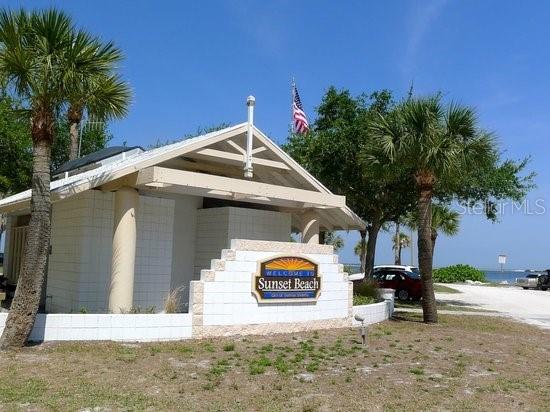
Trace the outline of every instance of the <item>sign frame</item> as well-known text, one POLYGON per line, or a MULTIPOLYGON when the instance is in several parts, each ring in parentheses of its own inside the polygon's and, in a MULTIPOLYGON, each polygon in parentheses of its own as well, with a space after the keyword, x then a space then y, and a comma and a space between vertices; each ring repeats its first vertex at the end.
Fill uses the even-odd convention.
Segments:
MULTIPOLYGON (((321 295, 322 285, 322 277, 319 271, 319 263, 312 259, 301 254, 278 254, 259 261, 258 260, 256 273, 252 273, 251 291, 259 304, 273 304, 296 303, 316 303, 321 295), (315 289, 315 293, 313 297, 299 297, 277 298, 265 298, 257 287, 257 283, 260 278, 266 279, 264 272, 266 264, 286 258, 304 261, 313 265, 314 276, 303 276, 318 282, 318 288, 315 289)), ((302 276, 282 276, 291 279, 302 276)), ((279 280, 281 277, 277 277, 279 280)), ((309 291, 312 289, 306 289, 309 291)))

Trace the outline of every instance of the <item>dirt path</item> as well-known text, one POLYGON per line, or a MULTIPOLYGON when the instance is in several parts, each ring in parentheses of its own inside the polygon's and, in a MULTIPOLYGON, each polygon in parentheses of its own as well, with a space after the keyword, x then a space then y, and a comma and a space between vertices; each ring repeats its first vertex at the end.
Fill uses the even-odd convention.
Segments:
POLYGON ((541 327, 546 329, 550 329, 550 291, 526 290, 515 287, 496 287, 458 284, 453 284, 451 287, 458 290, 463 293, 448 294, 450 293, 437 293, 436 296, 439 301, 449 304, 475 307, 487 310, 497 311, 508 315, 518 320, 541 327))

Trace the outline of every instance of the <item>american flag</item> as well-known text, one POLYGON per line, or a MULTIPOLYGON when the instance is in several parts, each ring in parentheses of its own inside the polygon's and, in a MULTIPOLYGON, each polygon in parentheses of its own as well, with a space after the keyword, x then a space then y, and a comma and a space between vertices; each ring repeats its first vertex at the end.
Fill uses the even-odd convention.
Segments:
POLYGON ((292 113, 294 132, 300 134, 306 134, 309 130, 309 126, 305 112, 304 112, 297 88, 294 83, 292 91, 293 95, 292 113))

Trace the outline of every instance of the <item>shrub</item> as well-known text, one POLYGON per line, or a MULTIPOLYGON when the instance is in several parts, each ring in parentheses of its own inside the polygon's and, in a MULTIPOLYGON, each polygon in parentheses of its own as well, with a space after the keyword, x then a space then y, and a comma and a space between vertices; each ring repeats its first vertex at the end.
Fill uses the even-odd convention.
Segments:
POLYGON ((379 296, 378 293, 378 285, 373 279, 367 279, 363 281, 358 281, 354 282, 353 287, 353 292, 355 296, 369 297, 376 301, 377 301, 379 296))
POLYGON ((459 264, 460 265, 455 265, 437 269, 433 270, 433 278, 434 282, 447 283, 463 282, 467 280, 486 282, 485 273, 471 266, 467 265, 459 264))
POLYGON ((369 296, 354 295, 353 298, 353 304, 354 306, 372 304, 377 302, 377 299, 373 298, 369 296))
POLYGON ((186 286, 181 286, 171 290, 166 297, 164 303, 164 313, 177 313, 182 311, 182 296, 186 286))

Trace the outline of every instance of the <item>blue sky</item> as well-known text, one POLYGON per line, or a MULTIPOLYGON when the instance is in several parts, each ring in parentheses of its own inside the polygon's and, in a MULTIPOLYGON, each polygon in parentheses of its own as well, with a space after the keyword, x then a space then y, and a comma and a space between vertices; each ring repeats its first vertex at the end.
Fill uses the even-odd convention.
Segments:
MULTIPOLYGON (((488 223, 482 216, 463 216, 460 235, 449 239, 441 237, 437 246, 434 264, 468 263, 486 268, 496 267, 498 253, 506 253, 512 268, 550 267, 550 200, 546 198, 550 188, 550 167, 546 153, 550 146, 548 139, 550 133, 549 26, 550 3, 533 1, 513 2, 464 0, 458 1, 331 2, 327 1, 218 1, 191 2, 169 1, 2 1, 0 5, 14 8, 56 6, 70 13, 79 25, 116 43, 127 55, 121 70, 134 89, 134 102, 127 118, 112 125, 114 144, 147 145, 156 141, 180 137, 198 128, 223 122, 237 123, 246 120, 245 97, 253 93, 257 99, 256 124, 281 144, 286 137, 289 117, 290 79, 295 75, 306 112, 312 117, 323 93, 329 85, 350 89, 354 94, 387 88, 402 96, 413 82, 416 93, 424 94, 440 91, 448 98, 477 107, 482 126, 495 132, 508 157, 517 158, 532 155, 530 168, 538 173, 537 188, 528 197, 530 208, 534 212, 536 201, 548 209, 548 213, 532 215, 506 207, 499 224, 488 223)), ((388 263, 393 259, 388 235, 383 234, 378 245, 377 263, 388 263)), ((341 255, 344 262, 355 262, 352 250, 358 236, 350 232, 341 255)), ((410 260, 409 251, 405 251, 405 260, 410 260)))

